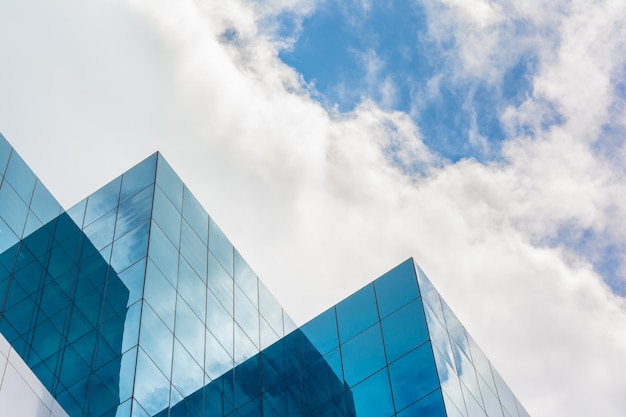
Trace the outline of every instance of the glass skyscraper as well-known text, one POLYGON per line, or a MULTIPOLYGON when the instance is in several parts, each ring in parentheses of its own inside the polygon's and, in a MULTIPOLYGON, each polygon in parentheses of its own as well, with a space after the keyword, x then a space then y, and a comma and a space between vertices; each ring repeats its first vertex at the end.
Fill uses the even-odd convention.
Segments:
POLYGON ((64 210, 0 134, 0 367, 0 414, 25 416, 193 417, 394 416, 525 417, 529 416, 417 265, 409 259, 301 327, 297 327, 222 232, 158 152, 68 210, 64 210))

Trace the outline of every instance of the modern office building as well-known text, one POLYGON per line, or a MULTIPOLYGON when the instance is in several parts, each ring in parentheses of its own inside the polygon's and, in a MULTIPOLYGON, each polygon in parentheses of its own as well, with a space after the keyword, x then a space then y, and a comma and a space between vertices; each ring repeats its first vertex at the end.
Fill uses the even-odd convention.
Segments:
POLYGON ((0 405, 0 415, 29 417, 96 416, 119 417, 275 417, 374 416, 525 417, 529 416, 414 261, 409 259, 301 327, 297 327, 160 154, 153 155, 68 210, 64 210, 0 134, 0 405))

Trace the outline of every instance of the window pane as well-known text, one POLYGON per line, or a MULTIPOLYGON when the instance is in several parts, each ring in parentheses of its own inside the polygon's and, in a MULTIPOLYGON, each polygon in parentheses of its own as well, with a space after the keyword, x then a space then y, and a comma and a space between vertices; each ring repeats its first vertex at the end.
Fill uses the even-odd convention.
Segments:
POLYGON ((413 264, 413 260, 409 259, 384 275, 375 281, 376 295, 381 318, 386 316, 411 300, 419 296, 419 292, 413 264))
POLYGON ((438 387, 438 379, 430 343, 426 343, 404 356, 389 366, 392 388, 396 409, 400 410, 434 390, 438 387))
POLYGON ((182 208, 183 187, 183 183, 160 153, 158 156, 156 180, 158 185, 159 185, 167 197, 179 212, 182 208))
POLYGON ((156 159, 156 153, 147 158, 127 172, 122 176, 121 193, 120 201, 124 201, 128 198, 136 194, 136 193, 154 183, 155 177, 156 159))
POLYGON ((422 307, 420 300, 415 300, 389 316, 382 321, 382 326, 384 337, 385 345, 388 361, 392 362, 396 359, 424 342, 428 339, 428 333, 422 307))
POLYGON ((233 246, 212 219, 209 219, 209 249, 215 257, 218 260, 229 275, 233 276, 233 246))
POLYGON ((341 342, 344 342, 373 324, 378 320, 378 315, 374 293, 374 286, 370 284, 355 293, 348 298, 339 303, 336 307, 337 311, 339 332, 341 342))
POLYGON ((379 325, 375 325, 352 339, 341 346, 341 350, 344 370, 345 379, 348 384, 352 386, 356 384, 378 370, 385 366, 385 358, 380 327, 379 325))
POLYGON ((394 411, 391 395, 390 384, 387 369, 385 368, 370 377, 351 389, 353 397, 357 417, 383 417, 393 415, 394 411))

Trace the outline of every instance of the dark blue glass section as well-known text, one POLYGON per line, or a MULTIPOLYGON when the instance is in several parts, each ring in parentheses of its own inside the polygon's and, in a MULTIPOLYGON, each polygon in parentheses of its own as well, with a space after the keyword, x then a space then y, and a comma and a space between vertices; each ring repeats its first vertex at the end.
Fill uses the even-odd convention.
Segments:
POLYGON ((444 405, 441 390, 436 390, 412 405, 398 413, 396 417, 447 417, 446 411, 444 405))
POLYGON ((436 368, 430 343, 426 343, 389 365, 389 370, 391 381, 393 395, 396 409, 400 410, 404 408, 438 388, 439 384, 436 368))
POLYGON ((420 300, 415 300, 381 321, 387 357, 388 362, 392 362, 410 350, 428 340, 428 332, 422 306, 420 300))
MULTIPOLYGON (((0 188, 0 200, 3 204, 0 204, 0 217, 17 237, 21 237, 25 224, 28 211, 28 207, 22 200, 10 184, 4 182, 0 188)), ((7 235, 7 233, 3 233, 3 235, 7 235)), ((8 238, 5 237, 3 240, 8 238)))
POLYGON ((337 321, 335 308, 333 307, 318 316, 314 319, 302 326, 301 330, 318 352, 323 355, 337 347, 339 343, 337 327, 337 321))
POLYGON ((355 293, 341 302, 336 306, 338 319, 339 336, 342 343, 349 339, 373 324, 378 321, 378 315, 373 283, 355 293))
POLYGON ((409 259, 377 279, 374 284, 375 286, 379 310, 381 318, 386 316, 411 300, 417 298, 419 294, 413 261, 409 259))
POLYGON ((375 417, 392 416, 394 412, 393 404, 388 373, 386 367, 351 389, 354 401, 356 413, 357 417, 375 417))
POLYGON ((356 384, 378 370, 385 366, 386 362, 381 333, 379 325, 375 325, 358 335, 341 346, 341 351, 344 370, 344 377, 347 383, 351 385, 356 384))

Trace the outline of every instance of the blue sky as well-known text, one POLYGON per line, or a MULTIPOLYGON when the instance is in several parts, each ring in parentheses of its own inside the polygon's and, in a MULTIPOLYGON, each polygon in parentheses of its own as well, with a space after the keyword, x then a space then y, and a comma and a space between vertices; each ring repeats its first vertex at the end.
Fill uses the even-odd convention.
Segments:
POLYGON ((410 2, 372 2, 367 9, 341 1, 327 1, 301 21, 301 25, 294 25, 294 15, 288 14, 279 17, 280 36, 294 39, 293 45, 279 54, 280 58, 301 74, 306 82, 311 84, 325 106, 344 112, 352 111, 358 103, 364 100, 373 100, 384 108, 407 112, 419 126, 425 142, 431 150, 454 162, 464 158, 476 158, 482 162, 500 158, 500 143, 507 138, 498 118, 506 106, 520 104, 532 91, 532 77, 536 69, 536 57, 530 52, 518 55, 502 69, 499 79, 457 79, 453 72, 451 51, 455 46, 455 39, 436 40, 428 32, 426 12, 421 4, 410 2), (429 82, 437 77, 438 81, 434 94, 427 91, 429 82), (480 144, 470 138, 470 131, 484 138, 485 142, 480 144))

